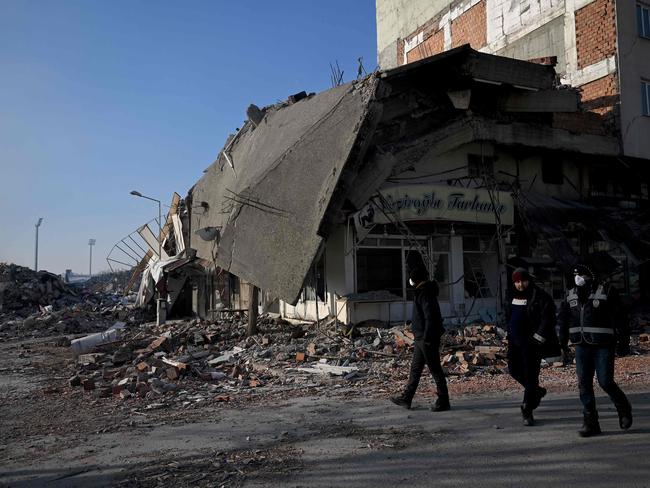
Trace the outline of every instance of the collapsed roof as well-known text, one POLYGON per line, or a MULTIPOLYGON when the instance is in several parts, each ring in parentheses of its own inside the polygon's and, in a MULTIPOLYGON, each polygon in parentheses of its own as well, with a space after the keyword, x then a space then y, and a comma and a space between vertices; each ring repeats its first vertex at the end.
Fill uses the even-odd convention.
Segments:
POLYGON ((344 222, 350 213, 362 207, 390 175, 419 160, 424 154, 437 155, 473 141, 491 141, 506 145, 517 145, 612 156, 620 153, 617 139, 602 132, 597 124, 591 134, 571 130, 572 121, 586 115, 578 112, 579 95, 574 89, 558 88, 553 67, 480 53, 466 46, 390 71, 377 73, 321 93, 260 110, 249 106, 249 119, 238 133, 228 139, 218 158, 189 192, 191 209, 191 244, 198 256, 295 305, 304 282, 322 243, 334 227, 344 222))

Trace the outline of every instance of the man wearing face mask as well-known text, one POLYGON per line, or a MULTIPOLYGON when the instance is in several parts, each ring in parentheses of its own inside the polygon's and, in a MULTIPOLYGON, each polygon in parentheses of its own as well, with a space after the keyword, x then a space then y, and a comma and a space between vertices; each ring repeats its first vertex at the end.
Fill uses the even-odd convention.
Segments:
POLYGON ((593 384, 594 373, 602 389, 607 393, 617 409, 620 428, 626 430, 632 426, 631 406, 626 396, 614 380, 614 359, 617 339, 630 342, 626 332, 627 326, 618 295, 615 289, 596 280, 594 274, 587 266, 577 265, 574 271, 575 288, 570 289, 562 306, 559 319, 561 344, 566 347, 569 340, 575 345, 576 374, 578 378, 580 398, 583 408, 584 423, 578 435, 588 437, 601 433, 596 406, 593 384))
POLYGON ((392 402, 407 409, 411 409, 411 403, 417 389, 425 363, 428 367, 437 386, 437 399, 430 409, 436 412, 450 410, 449 397, 445 375, 440 363, 439 349, 441 337, 444 331, 440 309, 437 297, 439 290, 436 283, 428 280, 428 272, 424 269, 419 267, 410 272, 410 284, 415 287, 411 328, 415 340, 411 368, 408 382, 404 391, 400 396, 389 398, 392 402))
POLYGON ((511 376, 524 387, 524 398, 520 408, 525 426, 534 426, 533 412, 539 405, 547 390, 539 385, 540 362, 543 357, 558 356, 560 352, 558 340, 555 331, 555 306, 552 297, 532 282, 529 272, 524 268, 517 268, 512 274, 513 290, 509 308, 508 327, 508 369, 511 376))

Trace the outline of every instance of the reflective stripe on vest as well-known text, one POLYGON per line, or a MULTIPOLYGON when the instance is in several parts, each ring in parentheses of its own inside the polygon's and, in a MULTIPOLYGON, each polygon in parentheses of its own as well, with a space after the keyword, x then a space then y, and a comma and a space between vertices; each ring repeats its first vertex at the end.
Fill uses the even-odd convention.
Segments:
POLYGON ((572 327, 568 329, 570 334, 577 333, 596 333, 609 334, 614 335, 614 328, 590 327, 572 327))
POLYGON ((607 300, 607 296, 604 292, 604 289, 602 285, 600 285, 595 292, 589 295, 588 299, 593 300, 607 300))

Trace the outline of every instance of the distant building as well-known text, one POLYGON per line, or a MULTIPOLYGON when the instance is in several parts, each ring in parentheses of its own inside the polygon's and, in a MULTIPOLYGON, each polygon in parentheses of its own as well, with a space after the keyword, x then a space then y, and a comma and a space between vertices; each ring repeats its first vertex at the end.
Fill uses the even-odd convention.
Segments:
POLYGON ((78 274, 74 273, 71 269, 65 269, 64 279, 65 283, 73 285, 81 285, 85 283, 90 279, 89 275, 78 274))

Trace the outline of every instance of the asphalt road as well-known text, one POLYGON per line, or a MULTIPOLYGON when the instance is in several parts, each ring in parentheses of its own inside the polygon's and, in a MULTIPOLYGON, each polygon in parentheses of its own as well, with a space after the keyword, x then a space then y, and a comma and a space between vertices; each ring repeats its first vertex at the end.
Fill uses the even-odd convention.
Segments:
MULTIPOLYGON (((453 400, 451 412, 430 413, 424 400, 416 398, 413 410, 407 411, 384 400, 362 399, 345 402, 320 397, 298 398, 284 404, 246 409, 205 410, 212 413, 203 422, 172 426, 161 424, 116 433, 96 434, 74 448, 50 455, 45 447, 40 457, 22 465, 0 463, 0 485, 13 487, 148 486, 345 487, 545 487, 650 487, 650 390, 630 394, 635 416, 632 430, 620 431, 615 410, 606 397, 598 397, 603 435, 585 440, 576 434, 581 422, 580 406, 576 394, 548 395, 536 413, 537 426, 523 427, 516 396, 491 395, 453 400)), ((5 452, 10 452, 13 446, 5 446, 5 452)))

